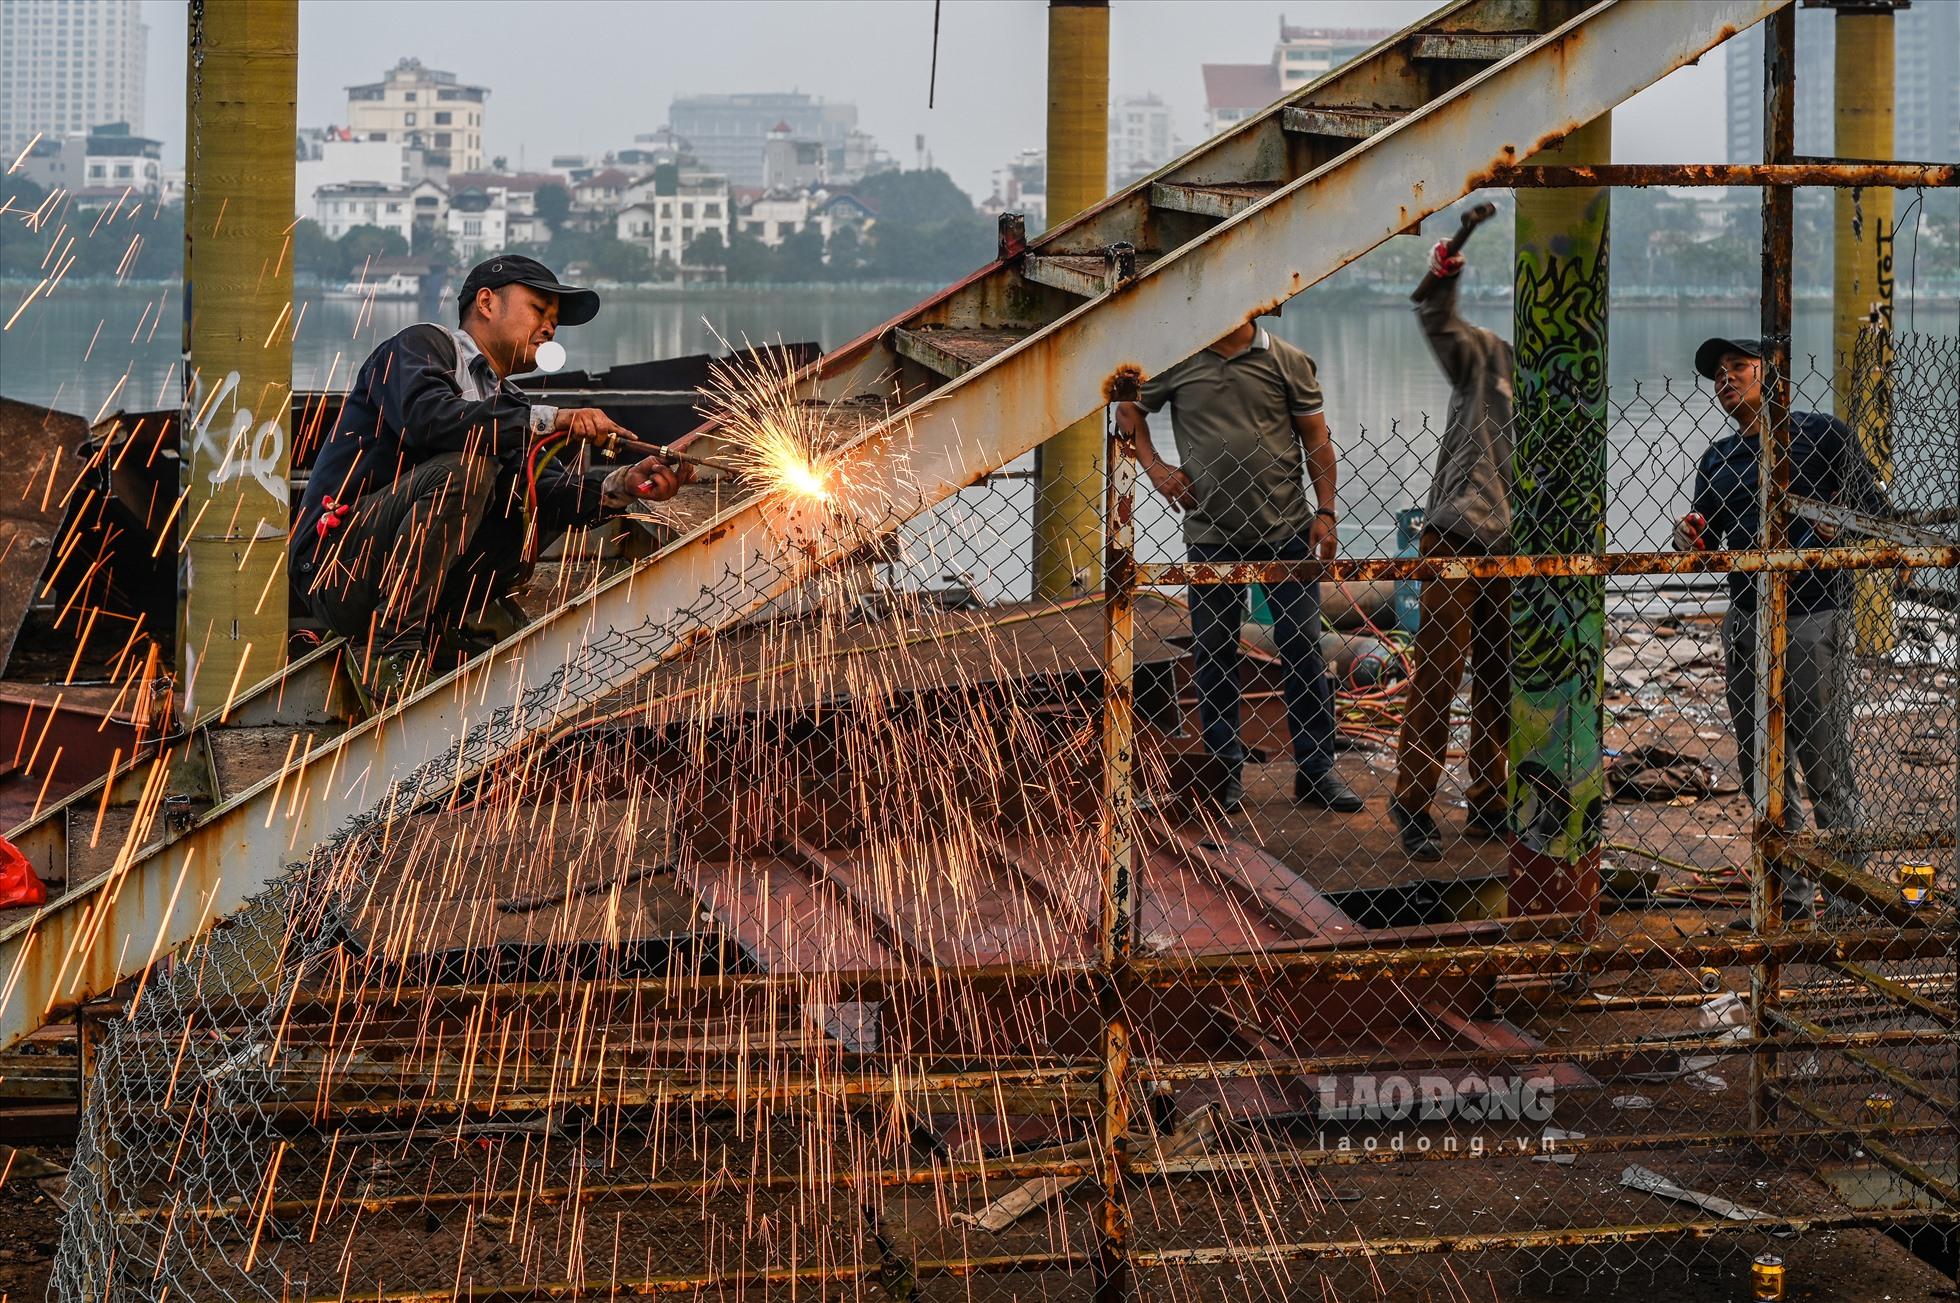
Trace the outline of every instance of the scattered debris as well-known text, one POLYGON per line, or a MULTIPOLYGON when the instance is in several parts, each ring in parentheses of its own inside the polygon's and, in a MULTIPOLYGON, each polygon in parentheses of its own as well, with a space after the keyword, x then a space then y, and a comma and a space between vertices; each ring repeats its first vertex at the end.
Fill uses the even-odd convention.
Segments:
POLYGON ((1643 745, 1624 750, 1608 762, 1606 776, 1609 793, 1615 801, 1647 802, 1666 801, 1734 794, 1740 788, 1733 785, 1718 785, 1713 769, 1705 757, 1691 756, 1663 745, 1643 745))
MULTIPOLYGON (((951 1219, 962 1225, 999 1233, 1030 1212, 1059 1197, 1089 1177, 1085 1175, 1043 1177, 1027 1181, 975 1212, 954 1212, 951 1219)), ((1207 1105, 1184 1117, 1153 1156, 1158 1158, 1181 1157, 1200 1149, 1215 1130, 1218 1114, 1216 1106, 1207 1105)), ((1060 1159, 1087 1157, 1092 1153, 1094 1142, 1086 1140, 1032 1154, 1029 1158, 1046 1157, 1060 1159)))
POLYGON ((1637 1165, 1629 1165, 1621 1174, 1620 1185, 1695 1205, 1729 1220, 1748 1221, 1769 1219, 1771 1214, 1742 1206, 1724 1198, 1695 1191, 1679 1185, 1659 1173, 1637 1165))
POLYGON ((1540 1135, 1541 1144, 1546 1151, 1532 1157, 1533 1162, 1570 1166, 1575 1163, 1577 1155, 1570 1152, 1557 1152, 1555 1147, 1565 1141, 1583 1139, 1587 1133, 1574 1130, 1567 1130, 1547 1126, 1540 1135))

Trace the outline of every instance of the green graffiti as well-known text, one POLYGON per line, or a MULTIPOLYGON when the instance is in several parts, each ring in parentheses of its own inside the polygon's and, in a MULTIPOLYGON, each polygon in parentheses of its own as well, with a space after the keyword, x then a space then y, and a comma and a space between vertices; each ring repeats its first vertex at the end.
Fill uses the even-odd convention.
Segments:
MULTIPOLYGON (((1607 441, 1608 195, 1596 190, 1576 205, 1518 205, 1515 334, 1517 416, 1514 437, 1514 545, 1520 554, 1596 553, 1604 546, 1607 441)), ((1603 709, 1604 582, 1597 578, 1526 578, 1514 585, 1511 611, 1513 656, 1510 799, 1513 825, 1525 850, 1575 862, 1599 847, 1604 824, 1603 709)))

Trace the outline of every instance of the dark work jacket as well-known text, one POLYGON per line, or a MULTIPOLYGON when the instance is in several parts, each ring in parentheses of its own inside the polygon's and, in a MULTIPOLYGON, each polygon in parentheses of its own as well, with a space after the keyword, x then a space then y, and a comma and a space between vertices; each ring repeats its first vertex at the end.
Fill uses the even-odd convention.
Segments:
MULTIPOLYGON (((472 452, 498 461, 502 467, 491 514, 483 528, 523 529, 525 459, 530 449, 555 421, 556 408, 532 403, 527 395, 496 375, 479 353, 460 371, 458 341, 447 328, 430 322, 410 326, 376 348, 356 374, 336 423, 316 457, 289 544, 292 584, 302 596, 311 589, 321 541, 317 529, 327 496, 347 504, 384 489, 412 467, 442 454, 472 452)), ((565 468, 574 459, 569 449, 550 460, 538 473, 538 529, 540 539, 599 520, 602 470, 580 473, 565 468)))
MULTIPOLYGON (((1791 493, 1812 499, 1876 514, 1887 509, 1885 491, 1846 424, 1820 412, 1793 412, 1790 417, 1791 493)), ((1747 549, 1761 546, 1759 491, 1760 438, 1735 431, 1714 441, 1704 452, 1697 469, 1692 509, 1707 520, 1707 546, 1718 549, 1747 549)), ((1836 609, 1845 604, 1846 584, 1843 573, 1813 571, 1792 576, 1788 591, 1788 612, 1794 616, 1836 609)), ((1756 604, 1755 575, 1730 573, 1729 586, 1732 605, 1753 611, 1756 604)), ((1797 549, 1826 546, 1809 520, 1791 518, 1789 543, 1797 549)))
POLYGON ((1511 544, 1510 496, 1514 407, 1512 346, 1497 334, 1464 321, 1457 308, 1458 276, 1442 277, 1416 309, 1418 320, 1452 391, 1423 523, 1444 535, 1493 553, 1509 552, 1511 544))

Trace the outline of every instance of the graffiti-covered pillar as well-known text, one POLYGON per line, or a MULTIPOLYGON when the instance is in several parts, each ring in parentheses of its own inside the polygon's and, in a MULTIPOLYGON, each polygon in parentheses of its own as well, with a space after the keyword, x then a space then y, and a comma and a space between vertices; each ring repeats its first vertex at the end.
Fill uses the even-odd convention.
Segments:
MULTIPOLYGON (((1595 553, 1604 544, 1607 447, 1607 369, 1609 193, 1605 188, 1547 188, 1516 191, 1514 338, 1515 343, 1514 542, 1520 554, 1595 553)), ((1512 598, 1511 906, 1514 913, 1597 912, 1604 787, 1602 752, 1604 588, 1601 578, 1538 578, 1517 581, 1512 598)), ((1543 166, 1611 162, 1611 118, 1601 117, 1529 160, 1543 166)))
POLYGON ((234 692, 273 673, 284 664, 287 630, 288 477, 294 311, 291 245, 296 139, 297 0, 260 0, 247 4, 192 0, 189 7, 185 194, 184 393, 180 430, 181 476, 178 669, 192 717, 222 709, 234 692))

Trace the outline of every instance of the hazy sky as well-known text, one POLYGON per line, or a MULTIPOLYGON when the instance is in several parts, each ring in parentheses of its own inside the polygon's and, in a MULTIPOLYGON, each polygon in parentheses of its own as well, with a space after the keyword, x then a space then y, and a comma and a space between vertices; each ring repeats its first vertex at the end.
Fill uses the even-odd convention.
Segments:
MULTIPOLYGON (((977 199, 987 195, 991 170, 1021 148, 1043 144, 1046 14, 1043 0, 947 0, 942 9, 936 107, 926 108, 934 9, 929 0, 300 0, 299 123, 315 127, 345 120, 345 85, 376 79, 403 54, 489 88, 485 152, 541 164, 554 152, 600 152, 662 125, 675 94, 793 89, 859 105, 860 124, 907 167, 914 166, 913 137, 923 132, 934 162, 977 199)), ((1203 137, 1202 62, 1262 62, 1269 58, 1282 13, 1295 25, 1402 27, 1436 6, 1422 0, 1112 0, 1112 94, 1156 92, 1170 104, 1185 148, 1203 137)), ((1651 89, 1615 113, 1615 150, 1619 161, 1721 161, 1725 153, 1720 52, 1651 89)), ((145 126, 181 162, 185 7, 181 0, 143 0, 152 38, 145 126)))

